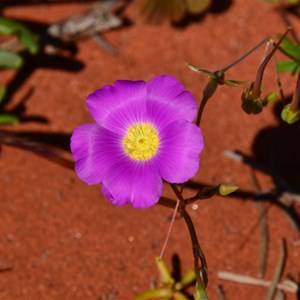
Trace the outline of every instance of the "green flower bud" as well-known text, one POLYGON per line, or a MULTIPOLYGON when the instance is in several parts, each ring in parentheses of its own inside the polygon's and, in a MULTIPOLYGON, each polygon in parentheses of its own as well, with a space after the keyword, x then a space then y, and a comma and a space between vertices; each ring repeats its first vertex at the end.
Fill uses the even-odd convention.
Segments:
POLYGON ((259 98, 255 100, 249 99, 247 99, 242 102, 242 107, 244 111, 248 114, 259 114, 263 109, 263 103, 261 99, 259 98))
POLYGON ((292 124, 299 120, 300 116, 300 109, 298 109, 295 111, 291 110, 291 104, 286 104, 281 114, 281 118, 286 122, 289 124, 292 124))
POLYGON ((241 97, 242 101, 242 107, 244 111, 248 114, 256 114, 260 113, 263 109, 263 107, 268 105, 273 102, 276 98, 278 94, 276 92, 272 92, 262 99, 261 96, 261 89, 258 96, 254 96, 253 93, 254 84, 253 82, 249 88, 245 88, 241 97))
POLYGON ((263 104, 261 98, 259 97, 255 99, 254 100, 252 96, 253 88, 253 82, 249 88, 245 88, 242 95, 242 107, 244 111, 248 114, 257 114, 261 112, 263 108, 263 104))
POLYGON ((235 185, 231 184, 220 184, 219 187, 219 194, 223 196, 226 196, 236 191, 239 188, 235 185))

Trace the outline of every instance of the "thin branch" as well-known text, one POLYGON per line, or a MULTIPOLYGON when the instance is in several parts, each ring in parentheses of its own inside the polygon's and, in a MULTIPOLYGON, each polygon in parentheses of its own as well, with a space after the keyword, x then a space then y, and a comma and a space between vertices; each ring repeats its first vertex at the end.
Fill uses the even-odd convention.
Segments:
POLYGON ((285 96, 284 95, 282 86, 280 76, 280 74, 276 66, 277 66, 277 60, 276 53, 273 58, 274 59, 275 71, 276 75, 276 79, 280 95, 281 98, 284 103, 286 102, 285 96))
POLYGON ((224 289, 222 285, 217 285, 216 287, 219 300, 226 300, 224 289))
POLYGON ((247 52, 238 59, 235 61, 231 63, 219 71, 225 72, 232 67, 240 62, 252 53, 262 45, 266 42, 269 41, 270 38, 268 37, 266 37, 254 47, 247 52))
POLYGON ((159 257, 160 257, 161 260, 162 258, 164 253, 168 242, 170 237, 171 231, 173 227, 175 219, 178 209, 180 202, 178 199, 176 202, 176 204, 171 221, 167 234, 166 238, 163 245, 161 252, 159 257))
POLYGON ((267 65, 269 61, 279 47, 281 43, 285 37, 289 32, 292 29, 290 28, 289 27, 279 40, 273 47, 273 48, 270 53, 269 53, 261 64, 257 72, 256 78, 254 84, 252 94, 253 99, 255 99, 259 97, 261 92, 261 85, 263 77, 264 72, 267 65))
MULTIPOLYGON (((256 204, 258 209, 259 215, 260 239, 261 238, 260 244, 259 255, 259 276, 260 278, 264 278, 264 276, 266 268, 267 252, 268 246, 268 225, 266 220, 267 210, 264 203, 263 202, 259 202, 256 204)), ((261 193, 262 191, 261 187, 256 175, 254 168, 250 168, 251 174, 251 178, 255 193, 261 193)))
MULTIPOLYGON (((253 285, 265 287, 269 287, 272 283, 269 281, 264 280, 255 278, 250 276, 243 275, 230 272, 223 271, 219 271, 218 274, 218 278, 238 283, 253 285)), ((276 287, 279 289, 283 290, 288 292, 297 293, 298 289, 298 284, 290 280, 286 280, 281 283, 278 283, 276 287)))
POLYGON ((266 295, 265 300, 272 300, 276 292, 276 289, 283 271, 285 263, 286 257, 286 243, 284 239, 282 239, 281 242, 279 259, 273 275, 273 277, 266 295))

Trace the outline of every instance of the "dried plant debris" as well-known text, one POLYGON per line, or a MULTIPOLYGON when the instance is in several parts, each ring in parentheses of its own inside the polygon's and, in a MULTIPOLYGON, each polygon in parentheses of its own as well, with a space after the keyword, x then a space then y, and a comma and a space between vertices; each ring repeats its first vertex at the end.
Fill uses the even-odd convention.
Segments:
POLYGON ((144 18, 147 22, 156 23, 161 23, 163 20, 168 19, 172 22, 179 22, 188 14, 194 15, 198 15, 204 13, 210 6, 213 0, 136 0, 137 3, 144 18))

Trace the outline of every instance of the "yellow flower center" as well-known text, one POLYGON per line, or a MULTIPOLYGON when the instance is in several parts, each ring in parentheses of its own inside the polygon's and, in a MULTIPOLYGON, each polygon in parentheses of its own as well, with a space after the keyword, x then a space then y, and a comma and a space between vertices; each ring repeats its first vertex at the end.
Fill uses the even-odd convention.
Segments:
POLYGON ((156 154, 159 144, 159 139, 158 134, 154 126, 148 123, 137 123, 137 124, 128 128, 127 133, 123 140, 123 145, 126 153, 133 159, 138 161, 142 161, 147 160, 151 158, 156 154))

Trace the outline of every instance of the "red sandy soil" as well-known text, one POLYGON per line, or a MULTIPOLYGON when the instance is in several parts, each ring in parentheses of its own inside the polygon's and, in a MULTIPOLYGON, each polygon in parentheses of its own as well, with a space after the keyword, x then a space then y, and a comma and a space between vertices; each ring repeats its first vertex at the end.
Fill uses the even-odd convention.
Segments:
MULTIPOLYGON (((158 273, 154 263, 154 256, 159 254, 169 226, 172 210, 161 206, 156 206, 146 210, 112 206, 100 193, 100 186, 89 186, 79 180, 74 171, 28 151, 3 145, 0 160, 0 299, 73 299, 126 300, 149 288, 154 279, 158 279, 158 273)), ((26 115, 38 115, 47 119, 48 123, 28 122, 2 128, 16 132, 64 133, 66 142, 74 127, 92 120, 84 104, 87 94, 118 79, 147 80, 158 74, 170 74, 176 76, 195 96, 199 104, 207 78, 188 69, 185 63, 189 62, 213 71, 221 68, 240 56, 268 35, 274 37, 285 31, 285 23, 272 5, 257 0, 247 1, 237 0, 221 13, 209 11, 204 17, 181 28, 172 27, 168 22, 158 26, 146 24, 139 19, 136 7, 130 4, 123 14, 134 24, 103 34, 119 50, 121 55, 114 56, 102 49, 92 40, 79 41, 76 58, 85 64, 80 72, 38 68, 13 95, 11 105, 18 102, 30 89, 35 88, 26 105, 26 115)), ((205 140, 205 149, 201 156, 201 169, 192 181, 206 184, 233 183, 240 187, 240 196, 246 191, 251 192, 243 197, 217 197, 198 203, 198 209, 189 209, 197 230, 200 242, 207 259, 209 268, 209 283, 207 291, 210 299, 218 299, 217 285, 222 285, 228 299, 265 299, 266 288, 223 281, 217 277, 217 271, 229 271, 258 278, 260 245, 259 210, 251 194, 253 190, 249 166, 225 157, 222 152, 227 149, 238 150, 250 156, 267 160, 272 157, 282 170, 290 174, 291 183, 300 185, 296 175, 299 170, 299 123, 288 128, 275 117, 273 107, 264 110, 259 116, 248 116, 240 109, 242 88, 221 86, 207 106, 201 125, 205 140)), ((269 233, 269 246, 265 279, 270 280, 279 258, 281 239, 285 237, 287 245, 287 259, 282 279, 289 274, 298 278, 300 252, 299 235, 281 208, 267 201, 269 233)), ((70 4, 66 3, 6 7, 3 11, 5 16, 41 22, 52 23, 87 8, 90 4, 70 4)), ((184 221, 179 218, 175 223, 165 255, 169 267, 173 256, 178 253, 183 273, 193 267, 193 261, 190 240, 184 221)), ((264 51, 263 47, 227 73, 227 78, 253 80, 264 51)), ((277 88, 274 67, 267 68, 264 85, 266 91, 277 88)), ((292 93, 297 78, 285 74, 281 79, 286 93, 292 93)), ((258 170, 257 175, 263 189, 273 186, 272 179, 258 170)), ((299 19, 290 13, 289 18, 299 33, 300 27, 299 19)), ((164 190, 164 196, 174 197, 167 184, 164 190)), ((193 195, 196 190, 186 189, 185 195, 193 195)), ((296 299, 295 294, 286 293, 287 299, 296 299)), ((7 79, 12 78, 13 72, 6 72, 7 79)))

